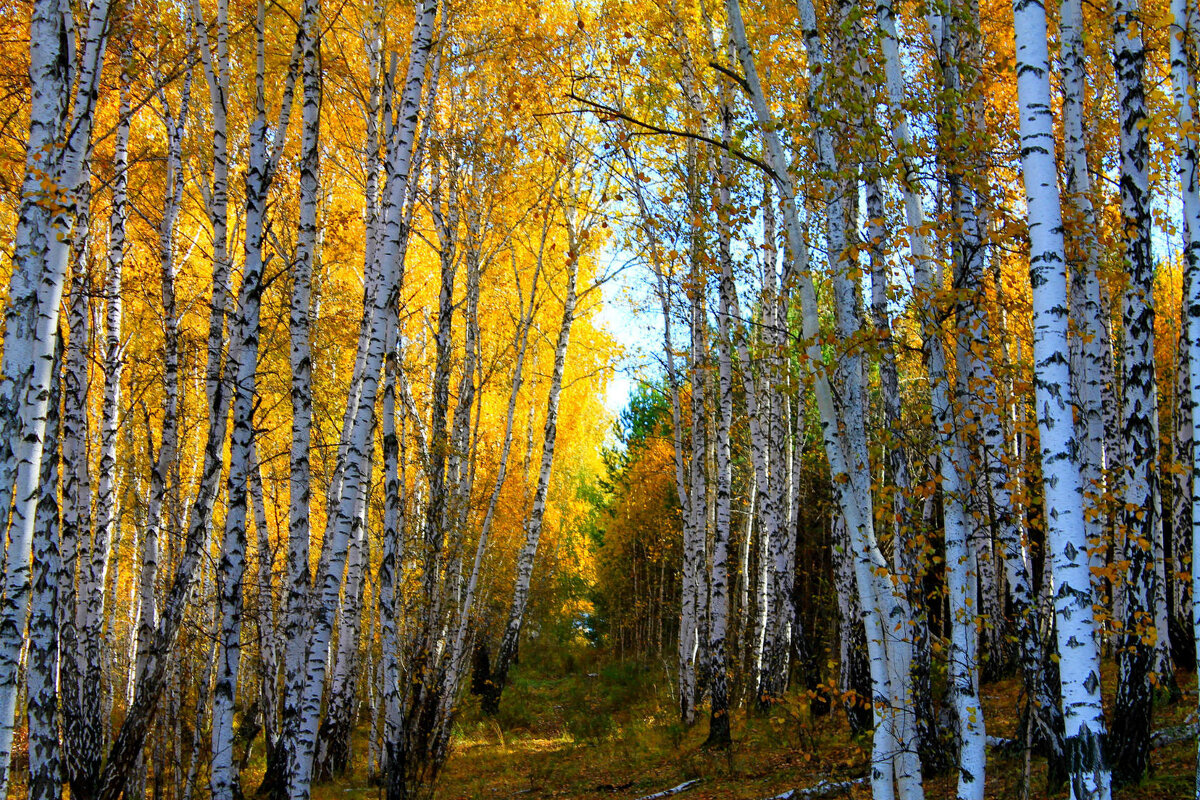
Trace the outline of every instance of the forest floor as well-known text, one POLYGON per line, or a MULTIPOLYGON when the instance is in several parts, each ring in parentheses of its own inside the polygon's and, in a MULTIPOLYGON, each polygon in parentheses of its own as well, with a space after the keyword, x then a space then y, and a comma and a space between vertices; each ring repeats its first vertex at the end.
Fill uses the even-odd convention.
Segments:
MULTIPOLYGON (((473 697, 462 710, 450 757, 439 782, 435 800, 548 800, 555 797, 588 800, 633 800, 699 778, 697 785, 675 796, 682 800, 764 800, 791 789, 805 789, 821 783, 851 780, 866 775, 870 740, 851 737, 844 712, 812 719, 804 696, 790 696, 767 717, 736 711, 731 717, 734 743, 730 751, 706 751, 707 718, 688 730, 678 723, 665 662, 655 666, 605 661, 592 651, 573 655, 553 654, 540 659, 531 654, 513 671, 497 718, 483 718, 473 697)), ((1141 785, 1116 792, 1118 800, 1175 800, 1192 796, 1196 759, 1195 740, 1189 739, 1152 750, 1151 775, 1141 785)), ((1045 760, 1033 756, 1029 794, 1023 794, 1025 758, 989 753, 986 797, 1009 800, 1068 797, 1065 789, 1052 795, 1045 792, 1045 760)), ((988 736, 1011 737, 1016 735, 1020 682, 1012 678, 983 686, 988 736)), ((1196 676, 1180 671, 1178 679, 1185 692, 1182 701, 1156 706, 1154 728, 1162 729, 1196 719, 1196 676)), ((365 782, 362 762, 345 782, 318 787, 313 800, 375 800, 380 789, 365 782)), ((927 780, 926 796, 931 800, 954 797, 954 777, 942 776, 927 780)), ((862 800, 871 796, 866 784, 829 796, 862 800)), ((1105 697, 1115 695, 1115 671, 1105 664, 1105 697)))

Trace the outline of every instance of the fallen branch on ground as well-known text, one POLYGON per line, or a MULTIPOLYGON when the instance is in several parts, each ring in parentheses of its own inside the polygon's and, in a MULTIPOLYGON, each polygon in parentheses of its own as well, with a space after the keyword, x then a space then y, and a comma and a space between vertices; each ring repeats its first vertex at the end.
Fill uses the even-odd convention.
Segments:
POLYGON ((826 779, 822 779, 815 785, 806 789, 795 789, 764 799, 767 800, 803 800, 826 797, 839 792, 844 792, 848 794, 853 787, 867 782, 866 776, 856 779, 844 781, 832 782, 826 779))
POLYGON ((1150 739, 1151 747, 1160 747, 1193 738, 1197 735, 1198 727, 1196 723, 1187 724, 1160 729, 1152 733, 1150 739))
POLYGON ((1008 756, 1013 756, 1024 751, 1024 746, 1022 742, 1016 739, 988 735, 986 738, 987 747, 997 751, 1002 754, 1008 756))
POLYGON ((656 800, 683 792, 700 783, 700 778, 687 781, 669 789, 653 794, 638 798, 638 800, 656 800))

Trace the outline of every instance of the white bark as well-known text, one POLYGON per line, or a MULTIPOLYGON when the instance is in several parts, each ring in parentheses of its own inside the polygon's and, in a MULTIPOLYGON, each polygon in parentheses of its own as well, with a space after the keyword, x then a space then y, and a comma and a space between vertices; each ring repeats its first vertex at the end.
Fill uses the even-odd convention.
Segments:
POLYGON ((63 125, 62 98, 68 93, 61 71, 68 56, 56 47, 69 33, 69 7, 47 1, 35 7, 34 33, 54 37, 50 40, 31 39, 31 80, 34 95, 29 146, 39 145, 44 153, 29 149, 16 248, 29 258, 18 257, 10 287, 0 389, 0 403, 10 421, 9 434, 16 433, 16 446, 0 466, 7 493, 9 480, 15 480, 11 526, 4 570, 3 603, 0 607, 0 795, 7 791, 17 697, 19 663, 24 640, 30 590, 30 563, 42 456, 57 329, 79 192, 91 144, 92 114, 107 38, 108 1, 98 0, 92 4, 80 47, 74 102, 67 125, 63 125), (35 208, 42 199, 42 181, 60 193, 54 211, 35 208), (43 169, 39 157, 57 150, 59 160, 54 170, 43 169), (66 133, 65 141, 56 146, 55 138, 66 133), (40 264, 33 248, 43 252, 40 264))
MULTIPOLYGON (((1100 302, 1100 286, 1097 272, 1100 254, 1095 215, 1091 200, 1091 181, 1088 169, 1083 102, 1088 89, 1083 34, 1083 14, 1081 0, 1063 0, 1061 7, 1061 51, 1059 59, 1063 85, 1062 117, 1065 182, 1065 196, 1077 224, 1073 227, 1076 246, 1066 254, 1072 263, 1071 302, 1072 315, 1082 335, 1078 337, 1078 363, 1072 366, 1073 387, 1082 417, 1082 429, 1079 436, 1081 473, 1087 508, 1094 509, 1105 488, 1105 420, 1103 402, 1106 348, 1109 338, 1100 302)), ((1090 558, 1092 567, 1102 567, 1103 516, 1097 510, 1085 516, 1088 539, 1095 551, 1090 558)))
MULTIPOLYGON (((894 17, 889 0, 877 0, 891 113, 893 145, 901 163, 903 200, 910 248, 914 262, 914 286, 922 296, 923 334, 933 428, 939 444, 939 474, 943 497, 942 505, 951 634, 948 674, 958 730, 958 775, 957 796, 962 800, 983 800, 986 762, 986 734, 978 687, 979 678, 977 609, 979 563, 972 546, 967 511, 968 486, 962 477, 968 461, 960 439, 939 318, 940 312, 933 300, 941 288, 931 264, 931 253, 924 233, 925 223, 922 194, 909 155, 912 145, 904 103, 901 65, 894 17)), ((958 364, 960 371, 968 365, 958 364)))
POLYGON ((354 523, 354 511, 361 485, 367 478, 364 456, 374 427, 374 406, 386 341, 387 307, 394 299, 402 280, 402 244, 405 240, 403 216, 422 90, 431 46, 432 29, 438 6, 437 0, 424 0, 414 21, 411 50, 398 122, 389 151, 385 230, 379 255, 380 283, 370 308, 370 334, 365 350, 363 382, 357 401, 347 406, 348 451, 334 515, 330 519, 322 549, 329 550, 328 567, 319 571, 314 586, 311 625, 307 643, 306 672, 294 744, 291 748, 288 793, 290 800, 308 800, 310 788, 313 757, 334 612, 340 592, 347 545, 354 523))
POLYGON ((228 174, 229 170, 227 105, 230 89, 228 0, 217 0, 214 24, 216 32, 215 51, 210 44, 207 26, 198 0, 192 0, 192 13, 203 70, 208 88, 212 130, 212 179, 203 195, 212 232, 212 287, 208 337, 205 387, 210 428, 216 421, 213 413, 219 403, 218 392, 222 375, 222 344, 225 334, 225 321, 231 290, 231 260, 228 253, 228 174))
POLYGON ((90 231, 91 181, 90 164, 85 164, 79 195, 79 211, 75 222, 68 326, 70 331, 63 382, 62 450, 64 465, 62 484, 63 508, 61 531, 60 618, 63 646, 61 674, 65 768, 67 780, 78 792, 92 780, 102 754, 99 729, 101 692, 91 690, 91 681, 100 677, 89 669, 89 645, 96 655, 98 632, 87 627, 87 611, 93 599, 93 521, 88 399, 89 363, 92 350, 92 314, 89 297, 92 293, 90 231))
MULTIPOLYGON (((394 305, 391 310, 390 330, 385 365, 382 434, 382 446, 384 462, 384 499, 383 548, 379 570, 379 622, 382 665, 383 743, 395 741, 400 734, 400 685, 399 639, 397 627, 397 588, 402 582, 405 552, 404 541, 406 504, 404 472, 407 466, 400 457, 404 449, 405 419, 401 411, 400 430, 396 431, 396 384, 400 368, 399 325, 394 305)), ((381 766, 381 772, 386 774, 386 761, 381 766)))
POLYGON ((259 657, 261 665, 260 700, 262 704, 265 756, 271 758, 271 749, 278 745, 278 736, 281 729, 277 682, 279 661, 278 623, 273 586, 273 549, 267 518, 261 464, 256 445, 252 441, 250 459, 249 492, 254 515, 258 565, 257 608, 257 623, 259 642, 259 657))
MULTIPOLYGON (((1193 126, 1196 116, 1194 105, 1195 79, 1190 67, 1188 31, 1195 26, 1196 20, 1190 4, 1183 0, 1171 0, 1173 21, 1169 31, 1172 84, 1178 123, 1181 130, 1177 166, 1183 201, 1183 250, 1185 274, 1182 321, 1186 328, 1188 376, 1187 387, 1190 403, 1190 419, 1180 420, 1179 426, 1190 425, 1191 453, 1190 463, 1192 494, 1189 498, 1192 541, 1192 569, 1191 582, 1193 635, 1196 642, 1200 642, 1200 508, 1195 497, 1196 488, 1200 486, 1200 432, 1200 161, 1197 138, 1193 126)), ((1200 800, 1200 751, 1198 751, 1196 771, 1195 797, 1200 800)))
MULTIPOLYGON (((1151 251, 1148 121, 1144 92, 1145 53, 1140 31, 1142 20, 1139 0, 1118 0, 1114 7, 1114 57, 1120 121, 1120 187, 1123 239, 1123 257, 1129 280, 1122 302, 1122 439, 1126 448, 1120 484, 1123 512, 1117 515, 1124 542, 1123 560, 1128 562, 1120 589, 1123 602, 1122 629, 1117 638, 1118 683, 1113 732, 1113 778, 1119 783, 1139 781, 1147 768, 1152 698, 1149 674, 1155 669, 1153 647, 1157 584, 1155 566, 1162 552, 1158 489, 1158 424, 1154 329, 1154 266, 1151 251)), ((1160 641, 1166 642, 1166 628, 1156 631, 1160 641)))
POLYGON ((246 204, 243 279, 236 312, 231 323, 234 333, 226 360, 234 381, 233 422, 227 490, 228 504, 218 575, 221 621, 216 683, 213 698, 212 761, 209 786, 214 800, 231 800, 240 793, 239 776, 234 757, 233 713, 240 665, 243 598, 250 474, 256 463, 253 452, 255 399, 258 357, 261 300, 263 289, 263 240, 265 231, 267 196, 287 133, 301 42, 297 41, 284 87, 279 120, 271 131, 266 118, 265 29, 265 2, 259 0, 256 24, 257 38, 255 113, 250 132, 250 149, 245 182, 246 204))
MULTIPOLYGON (((58 421, 61 398, 60 368, 56 365, 52 381, 45 436, 51 449, 44 455, 41 467, 40 492, 33 559, 33 571, 26 685, 27 692, 28 746, 29 761, 28 800, 59 800, 62 794, 57 687, 59 648, 56 614, 59 555, 57 546, 59 522, 58 489, 59 455, 58 421)), ((56 355, 56 361, 61 361, 61 342, 56 355)))
POLYGON ((707 357, 706 303, 705 280, 698 268, 699 252, 692 252, 693 269, 689 276, 690 316, 690 339, 689 370, 691 375, 688 477, 688 504, 685 511, 691 516, 691 523, 684 530, 681 590, 682 597, 678 649, 678 676, 681 719, 687 726, 695 722, 698 690, 697 661, 701 643, 702 609, 707 521, 705 458, 706 398, 705 373, 707 357))
POLYGON ((1073 400, 1067 359, 1067 288, 1062 220, 1055 153, 1046 13, 1039 0, 1013 0, 1023 181, 1027 199, 1030 245, 1030 272, 1033 291, 1035 388, 1047 530, 1047 546, 1054 583, 1056 626, 1067 751, 1070 755, 1072 791, 1077 800, 1106 800, 1110 795, 1110 774, 1103 757, 1104 723, 1099 676, 1099 651, 1094 628, 1091 584, 1079 463, 1074 454, 1073 400))
MULTIPOLYGON (((716 398, 716 422, 714 434, 716 499, 715 503, 711 569, 709 581, 710 601, 710 624, 708 645, 711 710, 708 741, 709 745, 728 746, 730 742, 729 661, 727 654, 726 633, 729 615, 729 574, 728 553, 731 536, 732 474, 731 432, 733 420, 733 348, 730 299, 735 291, 732 263, 730 226, 728 219, 731 201, 728 157, 723 152, 718 158, 718 210, 719 263, 721 270, 717 341, 718 376, 716 398)), ((728 142, 732 135, 732 111, 722 96, 722 140, 728 142)))
MULTIPOLYGON (((295 252, 291 265, 292 289, 289 316, 292 421, 290 449, 288 539, 285 573, 286 586, 280 648, 284 655, 284 708, 279 739, 269 752, 271 780, 279 781, 299 713, 297 703, 304 671, 306 602, 311 588, 309 567, 311 478, 309 454, 312 424, 312 406, 310 329, 312 314, 311 286, 317 258, 317 216, 320 187, 320 127, 321 75, 316 40, 320 3, 306 2, 301 34, 303 40, 300 211, 295 252)), ((369 168, 365 201, 368 219, 364 241, 370 266, 375 234, 373 216, 375 212, 379 146, 375 140, 378 111, 378 76, 373 74, 372 89, 376 105, 369 109, 367 147, 373 168, 369 168)), ((369 62, 374 71, 377 67, 377 57, 369 62)))
MULTIPOLYGON (((869 463, 867 456, 861 390, 848 393, 839 406, 835 404, 819 342, 820 315, 811 276, 806 269, 807 245, 800 223, 795 194, 786 159, 754 65, 737 0, 727 0, 728 21, 767 149, 768 161, 783 201, 785 224, 793 263, 791 269, 799 294, 805 354, 812 373, 814 392, 821 418, 825 448, 841 509, 846 517, 855 554, 855 576, 863 607, 876 708, 887 708, 894 699, 890 672, 884 619, 900 621, 908 617, 892 588, 886 563, 878 547, 873 527, 869 463)), ((877 714, 873 745, 872 788, 876 800, 890 800, 894 795, 892 760, 895 753, 894 728, 889 714, 877 714)), ((799 8, 811 68, 823 61, 813 5, 803 0, 799 8)), ((829 213, 829 252, 841 255, 845 239, 840 238, 840 213, 829 213)), ((844 279, 837 299, 843 315, 841 335, 853 324, 845 304, 854 300, 844 279)), ((830 132, 818 133, 818 156, 825 171, 832 165, 830 132)), ((862 371, 855 362, 846 370, 853 381, 861 382, 862 371)), ((810 89, 815 95, 820 88, 810 83, 810 89)))

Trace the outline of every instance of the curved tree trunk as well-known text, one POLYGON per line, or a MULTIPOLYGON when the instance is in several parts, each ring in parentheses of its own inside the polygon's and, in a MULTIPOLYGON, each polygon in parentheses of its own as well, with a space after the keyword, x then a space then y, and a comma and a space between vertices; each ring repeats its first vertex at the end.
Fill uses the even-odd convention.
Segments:
POLYGON ((541 533, 546 500, 552 471, 556 443, 559 405, 566 356, 577 297, 578 249, 572 217, 574 211, 568 208, 564 212, 570 243, 563 311, 557 338, 543 434, 541 463, 533 503, 525 524, 525 542, 518 556, 516 578, 506 626, 492 669, 490 691, 484 695, 484 712, 495 713, 507 678, 507 672, 515 656, 528 599, 533 569, 541 533))

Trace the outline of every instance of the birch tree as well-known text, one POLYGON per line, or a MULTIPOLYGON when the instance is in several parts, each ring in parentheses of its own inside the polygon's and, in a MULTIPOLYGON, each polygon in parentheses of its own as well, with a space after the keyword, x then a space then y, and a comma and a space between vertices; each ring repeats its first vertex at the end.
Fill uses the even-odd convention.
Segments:
POLYGON ((978 687, 979 673, 976 599, 978 595, 978 559, 973 551, 966 511, 967 489, 963 476, 967 461, 954 415, 947 360, 933 300, 938 288, 934 281, 929 245, 923 232, 925 224, 922 198, 914 176, 908 120, 903 108, 904 96, 894 17, 889 3, 877 1, 877 11, 882 31, 889 101, 891 105, 893 143, 901 165, 905 217, 914 266, 915 291, 923 295, 923 335, 933 426, 939 442, 939 475, 943 496, 943 516, 951 637, 948 673, 958 726, 958 798, 983 798, 986 740, 978 687))
MULTIPOLYGON (((60 718, 56 690, 58 674, 59 644, 57 632, 58 527, 59 523, 58 484, 60 438, 58 427, 61 398, 61 367, 59 363, 54 369, 49 400, 46 433, 51 449, 43 459, 40 478, 41 496, 37 513, 36 548, 33 552, 33 567, 27 672, 27 712, 29 767, 28 800, 58 800, 62 793, 61 749, 59 741, 60 718)), ((55 359, 62 362, 61 339, 56 349, 55 359)))
MULTIPOLYGON (((266 114, 265 26, 266 6, 258 3, 256 27, 255 117, 250 129, 250 149, 246 181, 245 232, 242 281, 236 313, 231 322, 234 335, 226 359, 234 380, 233 423, 227 491, 228 505, 218 573, 218 587, 222 616, 218 667, 213 706, 211 793, 219 800, 231 800, 241 789, 233 756, 233 712, 241 655, 241 620, 243 609, 243 578, 246 560, 248 499, 254 432, 254 415, 264 259, 263 249, 267 196, 287 138, 294 88, 306 36, 296 38, 282 95, 279 121, 269 129, 266 114)), ((311 31, 316 10, 315 2, 305 6, 305 31, 311 31)))
POLYGON ((1161 556, 1161 525, 1159 512, 1157 383, 1154 356, 1154 265, 1151 257, 1147 122, 1144 92, 1145 53, 1141 33, 1141 5, 1135 0, 1114 5, 1114 51, 1120 120, 1121 173, 1120 182, 1124 261, 1130 280, 1122 300, 1123 346, 1122 371, 1122 438, 1125 448, 1121 485, 1124 512, 1120 516, 1120 529, 1123 534, 1123 559, 1128 565, 1120 588, 1123 613, 1118 652, 1118 684, 1113 742, 1113 778, 1118 785, 1138 781, 1147 769, 1152 703, 1150 673, 1155 670, 1153 641, 1156 635, 1165 641, 1166 631, 1154 632, 1157 583, 1156 562, 1161 556))
POLYGON ((547 395, 541 459, 532 507, 525 521, 525 541, 518 557, 516 578, 506 626, 491 673, 492 694, 486 695, 494 714, 511 664, 516 654, 521 629, 528 603, 530 584, 542 528, 547 495, 552 472, 557 434, 559 403, 571 327, 574 320, 577 297, 578 260, 580 256, 580 244, 574 221, 575 209, 564 205, 563 215, 568 234, 569 250, 567 256, 562 318, 556 340, 550 386, 547 395))
MULTIPOLYGON (((295 741, 288 743, 291 748, 288 795, 293 800, 306 800, 309 796, 318 720, 328 656, 328 647, 348 542, 354 522, 354 508, 365 477, 363 460, 373 427, 375 399, 386 342, 387 306, 393 300, 402 281, 403 213, 423 85, 431 47, 433 23, 439 9, 436 0, 421 3, 414 21, 408 68, 398 116, 389 149, 383 241, 379 252, 380 282, 369 312, 370 333, 365 352, 362 388, 356 402, 347 406, 348 451, 338 499, 323 545, 331 555, 316 576, 303 691, 298 707, 295 741)), ((389 764, 398 754, 389 751, 389 764)))
POLYGON ((6 496, 11 485, 11 524, 5 562, 4 601, 0 609, 0 792, 7 791, 17 699, 19 660, 25 634, 30 590, 30 568, 40 473, 56 334, 74 224, 91 144, 92 114, 107 41, 108 1, 96 0, 88 9, 86 26, 78 46, 73 88, 66 82, 70 53, 61 50, 71 32, 71 9, 49 0, 35 5, 30 48, 30 75, 32 90, 31 132, 26 151, 26 172, 14 249, 17 254, 7 308, 0 405, 4 410, 6 428, 17 444, 0 463, 0 477, 6 496), (64 102, 73 90, 74 100, 68 112, 64 102))
MULTIPOLYGON (((1182 321, 1186 327, 1189 372, 1186 390, 1190 401, 1190 418, 1182 421, 1181 426, 1189 424, 1192 443, 1191 462, 1184 465, 1191 473, 1193 488, 1200 473, 1200 449, 1194 445, 1200 438, 1200 335, 1200 166, 1197 155, 1197 141, 1191 127, 1196 114, 1193 106, 1195 90, 1194 76, 1189 67, 1191 54, 1189 33, 1195 23, 1194 13, 1187 4, 1177 0, 1171 4, 1172 22, 1169 39, 1172 85, 1179 127, 1185 132, 1180 140, 1177 158, 1177 174, 1182 192, 1183 208, 1183 254, 1185 271, 1182 321)), ((1193 638, 1200 643, 1200 604, 1195 603, 1200 594, 1200 528, 1200 506, 1193 498, 1189 496, 1192 543, 1192 572, 1191 577, 1193 638)), ((1198 751, 1195 789, 1196 797, 1200 799, 1200 751, 1198 751)))
MULTIPOLYGON (((825 448, 840 507, 846 518, 855 559, 856 584, 862 602, 876 712, 871 783, 875 798, 895 797, 893 762, 897 732, 890 715, 877 709, 903 706, 911 702, 907 688, 907 670, 890 665, 883 620, 908 618, 892 587, 885 561, 877 546, 871 516, 863 511, 872 507, 861 393, 852 385, 837 406, 825 371, 814 369, 825 361, 819 346, 819 312, 807 260, 807 247, 796 208, 795 191, 784 154, 755 67, 737 0, 726 3, 730 30, 766 147, 769 168, 781 194, 789 248, 794 262, 788 271, 796 280, 801 308, 802 334, 821 420, 825 448)), ((815 12, 809 3, 800 4, 802 30, 811 68, 823 63, 815 12)), ((901 796, 921 797, 919 764, 901 760, 901 796)), ((836 297, 843 310, 839 333, 844 337, 853 332, 853 311, 845 306, 854 296, 847 280, 836 297)), ((832 210, 828 215, 829 252, 840 255, 844 250, 840 213, 832 210)), ((827 173, 834 164, 827 132, 818 136, 818 155, 827 173)), ((862 369, 851 364, 844 369, 852 382, 862 381, 862 369)), ((814 94, 819 87, 809 87, 814 94)))
POLYGON ((1074 427, 1067 341, 1065 250, 1056 166, 1045 7, 1035 0, 1017 0, 1013 3, 1021 145, 1022 175, 1028 208, 1031 283, 1033 288, 1033 354, 1035 366, 1035 390, 1049 553, 1054 581, 1054 603, 1066 745, 1069 757, 1072 792, 1076 798, 1109 798, 1111 779, 1104 755, 1105 726, 1100 695, 1099 652, 1093 619, 1091 586, 1079 462, 1074 453, 1074 427))

